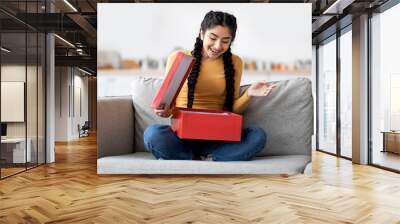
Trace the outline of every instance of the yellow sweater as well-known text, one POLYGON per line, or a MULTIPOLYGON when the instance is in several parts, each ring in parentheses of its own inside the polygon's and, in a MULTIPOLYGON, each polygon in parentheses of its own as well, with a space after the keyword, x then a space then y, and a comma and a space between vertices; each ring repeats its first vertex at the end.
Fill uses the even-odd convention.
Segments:
MULTIPOLYGON (((224 65, 222 57, 218 59, 202 59, 200 71, 195 88, 193 108, 198 109, 211 109, 222 110, 225 102, 226 88, 224 68, 224 65)), ((240 84, 243 66, 241 58, 232 54, 232 59, 235 71, 234 82, 235 80, 234 89, 234 96, 233 113, 242 113, 246 108, 251 98, 247 95, 247 91, 240 96, 239 97, 240 89, 240 84)), ((188 89, 186 80, 182 87, 182 88, 177 97, 176 102, 176 107, 187 108, 187 99, 188 89)), ((173 52, 168 58, 166 67, 166 71, 168 71, 172 64, 178 52, 173 52)), ((184 54, 191 55, 191 51, 184 51, 184 54)))

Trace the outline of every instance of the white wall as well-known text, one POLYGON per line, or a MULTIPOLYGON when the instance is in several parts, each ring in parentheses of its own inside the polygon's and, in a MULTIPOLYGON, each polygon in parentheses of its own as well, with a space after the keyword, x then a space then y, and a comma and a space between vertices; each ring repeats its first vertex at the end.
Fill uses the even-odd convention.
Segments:
MULTIPOLYGON (((25 67, 25 65, 1 65, 1 81, 15 81, 26 82, 25 78, 26 74, 26 68, 29 75, 34 74, 36 75, 36 67, 31 66, 25 67)), ((7 122, 7 137, 25 137, 25 127, 26 122, 7 122)), ((29 103, 33 101, 31 98, 36 98, 36 89, 28 88, 27 96, 28 96, 27 102, 29 103), (34 92, 29 92, 29 90, 34 90, 34 92)), ((36 121, 36 114, 28 113, 28 122, 36 121), (34 115, 34 117, 31 116, 34 115)), ((36 131, 36 124, 34 128, 31 122, 28 126, 28 137, 31 132, 29 128, 33 127, 36 131)), ((30 85, 36 85, 36 81, 33 81, 29 76, 28 78, 30 81, 30 85)), ((36 104, 34 105, 30 105, 31 107, 34 106, 36 109, 36 104)), ((8 108, 2 108, 2 110, 6 110, 8 108)), ((30 112, 33 109, 31 108, 30 112)))
POLYGON ((83 125, 84 122, 88 120, 88 78, 81 75, 84 74, 75 68, 67 67, 56 67, 55 110, 56 129, 55 140, 58 141, 67 141, 78 138, 78 124, 83 125), (81 89, 81 103, 78 102, 77 94, 76 89, 81 89), (76 107, 77 103, 82 106, 82 117, 79 112, 79 108, 76 107))
POLYGON ((196 38, 199 32, 201 22, 208 11, 213 10, 229 12, 237 18, 238 27, 236 37, 231 50, 240 56, 268 60, 287 62, 298 59, 311 59, 311 4, 275 4, 253 3, 248 4, 238 3, 219 3, 189 4, 167 3, 160 4, 154 3, 132 4, 98 3, 98 51, 118 51, 123 58, 141 58, 145 57, 160 58, 167 56, 174 48, 192 49, 196 38))
POLYGON ((83 125, 85 121, 88 121, 88 78, 87 76, 83 77, 79 74, 82 74, 80 73, 77 74, 77 70, 75 70, 74 81, 74 97, 73 95, 74 101, 74 107, 72 111, 72 116, 71 125, 72 129, 70 134, 75 138, 79 137, 78 128, 77 129, 78 124, 83 125), (79 90, 80 92, 79 94, 78 92, 79 90), (81 102, 78 101, 80 100, 81 102), (80 97, 79 96, 80 93, 80 97))
MULTIPOLYGON (((25 121, 21 122, 7 122, 7 137, 11 138, 15 137, 19 138, 27 136, 31 144, 30 146, 33 160, 31 160, 36 162, 36 158, 38 158, 40 164, 44 162, 44 153, 45 148, 44 135, 45 133, 44 128, 45 124, 44 111, 44 102, 45 98, 44 93, 44 84, 43 80, 44 76, 41 66, 28 66, 16 64, 3 64, 1 67, 1 71, 2 81, 23 82, 26 84, 26 105, 21 108, 21 112, 26 114, 27 117, 25 121), (38 157, 36 153, 40 153, 38 157)), ((0 110, 12 110, 9 108, 3 108, 0 110)), ((2 95, 2 98, 7 98, 7 95, 2 95)), ((12 113, 14 111, 7 111, 12 113)))
POLYGON ((68 99, 69 101, 68 91, 70 80, 69 71, 69 67, 56 67, 55 70, 55 141, 68 141, 68 130, 69 104, 68 99))
MULTIPOLYGON (((2 82, 13 81, 22 82, 26 83, 26 67, 21 65, 2 65, 1 68, 1 80, 2 82)), ((24 122, 9 122, 11 123, 7 123, 7 135, 10 137, 24 137, 25 135, 25 126, 24 122)), ((28 67, 28 71, 33 69, 31 68, 33 67, 28 67)), ((6 110, 9 108, 1 108, 1 110, 6 110)), ((2 96, 2 98, 6 97, 8 96, 2 96)), ((28 74, 30 74, 29 71, 28 74)), ((24 108, 21 109, 24 110, 24 108)))
MULTIPOLYGON (((1 68, 1 80, 4 81, 20 81, 25 82, 26 68, 24 64, 24 66, 20 65, 2 65, 1 68)), ((25 123, 23 122, 10 122, 12 123, 7 123, 7 137, 25 137, 25 123)), ((7 108, 1 108, 3 110, 7 108)))

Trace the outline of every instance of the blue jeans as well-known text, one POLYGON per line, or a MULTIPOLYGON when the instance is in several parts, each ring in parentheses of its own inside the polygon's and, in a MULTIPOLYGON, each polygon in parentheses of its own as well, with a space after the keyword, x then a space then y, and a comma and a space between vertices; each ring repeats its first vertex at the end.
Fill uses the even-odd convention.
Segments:
POLYGON ((239 142, 224 141, 202 140, 182 139, 178 138, 169 125, 154 124, 147 127, 144 133, 144 142, 146 149, 154 155, 157 159, 174 160, 191 160, 196 156, 206 156, 211 154, 214 161, 244 161, 251 160, 257 153, 263 149, 266 143, 266 134, 264 130, 260 128, 247 128, 242 130, 241 141, 239 142))

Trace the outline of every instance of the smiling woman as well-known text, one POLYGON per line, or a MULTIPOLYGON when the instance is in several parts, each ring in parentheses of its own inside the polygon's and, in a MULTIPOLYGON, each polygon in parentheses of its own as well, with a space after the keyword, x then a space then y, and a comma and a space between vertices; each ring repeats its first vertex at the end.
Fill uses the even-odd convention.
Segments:
MULTIPOLYGON (((265 81, 259 81, 253 84, 240 96, 239 92, 243 66, 241 58, 231 53, 231 45, 235 38, 237 28, 236 17, 226 12, 214 11, 209 11, 203 19, 199 33, 192 51, 184 51, 185 54, 193 56, 196 60, 194 65, 177 98, 176 107, 185 108, 207 109, 231 111, 235 113, 242 113, 249 103, 252 97, 261 96, 267 96, 274 87, 265 81)), ((179 139, 169 125, 162 125, 156 124, 148 126, 144 134, 144 140, 146 148, 158 159, 174 159, 189 160, 201 157, 217 161, 243 161, 250 160, 260 151, 264 148, 266 141, 266 134, 264 129, 253 127, 242 129, 242 138, 240 142, 231 142, 221 141, 217 143, 212 141, 179 139), (188 150, 191 145, 202 145, 194 150, 188 150)), ((173 108, 163 108, 155 109, 155 114, 161 117, 168 117, 176 111, 173 105, 173 108)), ((169 56, 167 63, 167 72, 176 57, 177 51, 169 56)))
POLYGON ((205 31, 201 31, 201 39, 203 42, 204 47, 203 50, 203 55, 205 59, 208 58, 215 59, 222 55, 223 53, 227 51, 233 38, 232 39, 232 34, 229 28, 222 26, 218 25, 205 31))

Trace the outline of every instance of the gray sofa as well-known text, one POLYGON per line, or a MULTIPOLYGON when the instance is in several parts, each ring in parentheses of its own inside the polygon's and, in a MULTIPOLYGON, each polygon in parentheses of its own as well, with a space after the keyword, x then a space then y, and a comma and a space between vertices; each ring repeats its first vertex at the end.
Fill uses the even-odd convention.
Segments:
MULTIPOLYGON (((243 116, 243 127, 256 126, 261 127, 267 132, 267 143, 264 149, 251 161, 222 162, 208 161, 157 160, 149 153, 145 151, 143 140, 143 132, 148 125, 156 123, 169 124, 170 119, 162 118, 155 115, 149 105, 161 83, 161 79, 139 77, 132 84, 132 96, 98 98, 98 119, 97 142, 98 149, 97 174, 284 174, 291 175, 301 173, 311 174, 311 140, 313 132, 313 104, 311 83, 308 79, 304 78, 274 82, 277 86, 269 96, 253 98, 243 116)), ((249 86, 241 86, 242 91, 249 86)))

